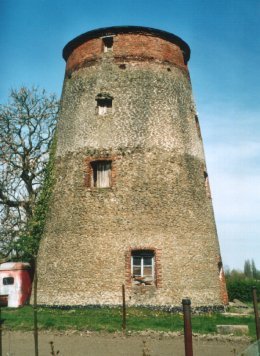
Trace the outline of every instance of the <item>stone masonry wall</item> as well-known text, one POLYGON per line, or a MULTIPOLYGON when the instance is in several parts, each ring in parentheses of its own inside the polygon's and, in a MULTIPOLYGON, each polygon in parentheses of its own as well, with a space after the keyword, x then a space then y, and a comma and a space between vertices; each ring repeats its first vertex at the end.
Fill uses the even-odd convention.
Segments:
MULTIPOLYGON (((128 304, 157 305, 179 305, 183 297, 191 297, 193 305, 219 305, 223 303, 223 281, 219 277, 219 249, 211 201, 205 182, 206 169, 201 138, 191 92, 188 73, 172 62, 152 62, 142 53, 143 60, 120 61, 114 57, 117 53, 115 44, 115 51, 102 54, 99 60, 88 66, 74 67, 64 84, 61 110, 57 130, 58 140, 56 156, 55 182, 50 211, 39 253, 38 268, 38 304, 66 305, 121 304, 121 284, 125 284, 128 304), (149 249, 155 252, 156 284, 151 286, 133 286, 131 282, 130 259, 132 250, 149 249), (90 185, 90 161, 108 158, 112 163, 112 186, 108 188, 95 188, 90 185), (113 99, 111 111, 105 116, 98 115, 95 97, 101 93, 108 93, 113 99)), ((128 35, 128 48, 120 50, 129 56, 132 35, 128 35)), ((79 48, 82 58, 90 55, 88 47, 79 48)), ((68 67, 73 68, 76 49, 68 60, 68 67)), ((167 43, 168 53, 176 53, 175 45, 167 43)), ((156 53, 158 46, 155 37, 152 44, 156 53)), ((120 42, 120 34, 114 43, 120 42)), ((93 39, 92 45, 101 39, 93 39)))

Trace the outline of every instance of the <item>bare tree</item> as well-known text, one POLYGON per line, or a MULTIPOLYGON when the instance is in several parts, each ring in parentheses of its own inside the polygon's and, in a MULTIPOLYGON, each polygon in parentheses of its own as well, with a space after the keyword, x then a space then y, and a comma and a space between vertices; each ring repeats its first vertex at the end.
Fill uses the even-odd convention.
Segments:
POLYGON ((1 258, 13 255, 18 258, 19 252, 14 249, 14 242, 18 240, 25 228, 28 221, 32 217, 39 192, 42 184, 50 146, 56 123, 56 117, 58 110, 58 102, 55 95, 47 95, 45 91, 34 87, 30 89, 23 87, 18 90, 12 90, 10 96, 10 100, 7 105, 0 105, 0 225, 0 254, 1 258))

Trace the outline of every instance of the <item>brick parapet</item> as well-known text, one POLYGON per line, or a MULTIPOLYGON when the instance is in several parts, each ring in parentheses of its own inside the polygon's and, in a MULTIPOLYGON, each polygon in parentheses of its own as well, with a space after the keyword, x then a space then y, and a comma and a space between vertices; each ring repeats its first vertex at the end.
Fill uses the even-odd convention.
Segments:
POLYGON ((169 64, 174 65, 187 72, 188 72, 187 66, 181 48, 176 44, 170 42, 164 39, 155 37, 147 34, 118 34, 114 39, 113 51, 104 54, 102 38, 89 39, 74 49, 67 59, 66 70, 66 74, 69 75, 74 71, 91 65, 98 61, 108 57, 113 58, 117 62, 149 61, 169 64))

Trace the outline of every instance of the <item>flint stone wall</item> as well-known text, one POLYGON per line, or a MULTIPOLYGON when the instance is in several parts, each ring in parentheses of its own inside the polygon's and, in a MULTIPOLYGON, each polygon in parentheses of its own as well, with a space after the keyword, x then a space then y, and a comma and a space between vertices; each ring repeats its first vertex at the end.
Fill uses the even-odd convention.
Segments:
POLYGON ((220 254, 215 225, 211 199, 205 186, 205 175, 206 169, 202 143, 199 132, 188 73, 176 64, 161 61, 133 60, 119 63, 112 52, 104 54, 89 65, 74 66, 65 80, 57 132, 58 138, 55 172, 55 182, 49 214, 39 253, 38 268, 38 304, 57 305, 115 305, 121 303, 121 285, 126 284, 126 295, 128 304, 155 305, 180 305, 182 298, 191 297, 193 305, 221 305, 225 300, 225 289, 219 277, 219 266, 220 254), (156 254, 156 286, 132 286, 130 267, 131 249, 153 249, 156 254), (87 186, 89 161, 102 158, 112 159, 113 185, 109 188, 98 189, 87 186), (102 92, 108 93, 114 98, 111 112, 103 117, 97 114, 95 97, 102 92))

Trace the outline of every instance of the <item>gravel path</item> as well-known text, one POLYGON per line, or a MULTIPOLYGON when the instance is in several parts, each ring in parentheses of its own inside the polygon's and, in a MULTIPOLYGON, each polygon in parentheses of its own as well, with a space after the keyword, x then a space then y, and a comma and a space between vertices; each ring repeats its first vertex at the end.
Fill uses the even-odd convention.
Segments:
MULTIPOLYGON (((60 350, 59 356, 152 356, 184 356, 184 345, 183 336, 177 333, 168 333, 144 332, 131 334, 127 337, 120 334, 103 334, 88 332, 72 332, 60 333, 44 332, 39 334, 39 356, 44 356, 51 355, 50 341, 54 342, 55 351, 60 350)), ((207 335, 193 336, 193 344, 194 356, 220 356, 237 355, 244 350, 249 345, 250 340, 245 337, 217 336, 207 335)), ((3 356, 34 356, 34 341, 32 333, 12 332, 5 331, 3 338, 3 356)))

